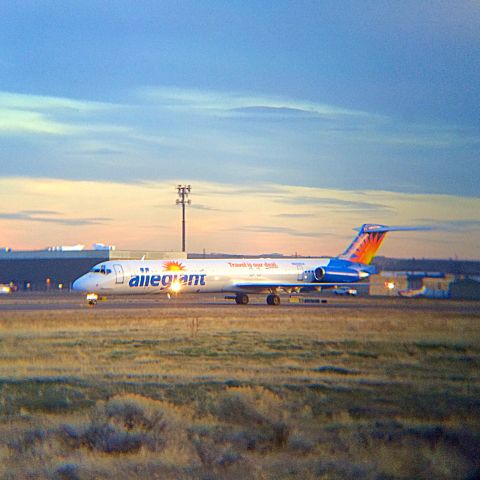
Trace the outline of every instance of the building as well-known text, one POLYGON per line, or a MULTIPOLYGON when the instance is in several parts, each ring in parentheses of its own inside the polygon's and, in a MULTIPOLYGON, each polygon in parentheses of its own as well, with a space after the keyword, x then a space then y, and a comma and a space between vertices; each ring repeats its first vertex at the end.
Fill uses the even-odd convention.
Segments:
POLYGON ((15 290, 26 291, 39 291, 69 289, 74 280, 90 270, 93 266, 101 262, 111 260, 142 259, 183 259, 187 257, 184 252, 162 251, 92 250, 50 250, 28 251, 15 251, 5 250, 0 252, 0 284, 11 285, 15 290))
POLYGON ((477 279, 465 278, 463 279, 458 279, 451 283, 450 288, 450 292, 451 298, 457 299, 468 300, 480 300, 480 283, 477 279))
POLYGON ((370 277, 370 295, 379 296, 405 296, 409 297, 422 296, 434 298, 445 298, 449 297, 449 287, 454 278, 453 275, 440 272, 402 271, 384 271, 370 277))

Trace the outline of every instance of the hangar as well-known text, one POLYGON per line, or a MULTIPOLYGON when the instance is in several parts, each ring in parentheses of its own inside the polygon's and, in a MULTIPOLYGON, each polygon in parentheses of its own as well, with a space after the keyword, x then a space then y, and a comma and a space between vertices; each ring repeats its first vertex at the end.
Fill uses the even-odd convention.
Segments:
POLYGON ((480 277, 475 278, 469 278, 459 279, 453 282, 450 287, 451 298, 457 299, 468 300, 480 300, 480 277))
POLYGON ((68 290, 75 279, 87 272, 95 265, 101 262, 111 260, 140 259, 179 259, 186 258, 186 252, 170 251, 107 250, 90 250, 56 251, 45 250, 31 251, 15 251, 5 250, 0 252, 0 284, 6 284, 11 286, 13 290, 30 291, 43 291, 64 289, 68 290))

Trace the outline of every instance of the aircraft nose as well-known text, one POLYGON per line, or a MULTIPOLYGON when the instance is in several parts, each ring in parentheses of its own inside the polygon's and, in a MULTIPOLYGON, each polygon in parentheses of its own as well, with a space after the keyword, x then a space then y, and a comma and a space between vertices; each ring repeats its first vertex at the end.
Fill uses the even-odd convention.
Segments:
POLYGON ((81 291, 85 291, 85 278, 82 276, 73 282, 72 287, 73 290, 81 291))

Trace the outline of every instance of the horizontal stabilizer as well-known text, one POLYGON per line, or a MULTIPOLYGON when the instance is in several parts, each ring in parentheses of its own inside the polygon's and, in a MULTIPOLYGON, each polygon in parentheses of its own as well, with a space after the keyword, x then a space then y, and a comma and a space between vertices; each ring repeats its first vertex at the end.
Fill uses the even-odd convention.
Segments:
POLYGON ((354 228, 355 231, 372 233, 370 232, 379 232, 402 231, 413 231, 432 230, 434 227, 420 226, 413 226, 409 227, 405 226, 391 226, 379 225, 365 224, 360 227, 354 228))

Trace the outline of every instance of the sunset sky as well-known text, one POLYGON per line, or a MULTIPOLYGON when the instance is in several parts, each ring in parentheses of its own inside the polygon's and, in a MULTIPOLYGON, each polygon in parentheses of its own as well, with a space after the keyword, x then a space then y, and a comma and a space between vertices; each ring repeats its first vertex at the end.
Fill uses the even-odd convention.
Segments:
POLYGON ((431 231, 393 233, 388 237, 380 253, 388 256, 480 258, 480 3, 476 1, 221 1, 25 1, 0 3, 0 246, 16 249, 38 249, 53 245, 107 243, 122 249, 180 250, 180 210, 175 204, 177 183, 192 184, 192 204, 188 209, 188 251, 255 254, 278 252, 286 254, 333 255, 344 250, 355 232, 351 229, 365 223, 435 227, 431 231))

